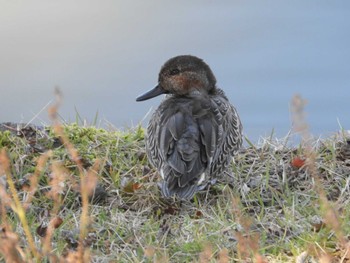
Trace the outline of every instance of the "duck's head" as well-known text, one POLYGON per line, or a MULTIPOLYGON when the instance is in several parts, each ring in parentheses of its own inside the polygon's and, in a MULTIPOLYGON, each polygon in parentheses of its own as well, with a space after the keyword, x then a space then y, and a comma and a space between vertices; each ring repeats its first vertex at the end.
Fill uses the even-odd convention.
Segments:
POLYGON ((181 96, 188 96, 200 94, 208 94, 215 88, 216 80, 214 75, 208 65, 201 59, 197 57, 189 55, 184 55, 170 58, 162 67, 159 74, 158 83, 156 87, 137 98, 136 101, 143 101, 157 96, 163 94, 171 94, 181 96))

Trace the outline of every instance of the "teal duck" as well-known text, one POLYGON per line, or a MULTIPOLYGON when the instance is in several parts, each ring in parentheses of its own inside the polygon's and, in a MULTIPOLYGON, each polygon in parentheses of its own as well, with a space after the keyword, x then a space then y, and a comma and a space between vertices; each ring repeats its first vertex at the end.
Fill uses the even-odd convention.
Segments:
POLYGON ((238 114, 235 108, 229 101, 222 90, 216 86, 216 79, 209 66, 200 58, 189 55, 184 55, 169 59, 162 67, 160 71, 157 86, 136 99, 138 101, 144 101, 162 94, 167 94, 152 116, 147 129, 146 140, 146 150, 149 161, 159 172, 162 178, 160 185, 161 193, 166 197, 176 196, 181 199, 191 199, 195 193, 205 188, 208 184, 212 184, 227 171, 234 155, 242 144, 242 125, 238 114))

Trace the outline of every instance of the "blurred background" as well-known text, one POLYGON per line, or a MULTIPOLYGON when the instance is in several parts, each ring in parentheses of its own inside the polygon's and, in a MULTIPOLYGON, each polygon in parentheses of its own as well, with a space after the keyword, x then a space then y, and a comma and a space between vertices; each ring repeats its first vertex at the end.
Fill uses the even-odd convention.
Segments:
POLYGON ((191 54, 202 58, 211 66, 220 87, 224 90, 232 103, 237 107, 244 125, 245 134, 254 142, 262 136, 269 136, 273 130, 276 137, 284 137, 291 128, 290 103, 293 94, 299 94, 308 101, 306 109, 308 122, 314 135, 326 137, 342 128, 350 129, 350 1, 301 0, 289 1, 272 0, 182 1, 123 1, 119 0, 89 1, 55 1, 51 0, 11 1, 0 0, 0 122, 30 122, 49 125, 50 121, 47 116, 47 105, 54 100, 54 87, 60 87, 64 97, 60 115, 69 122, 75 121, 78 114, 90 124, 98 113, 98 125, 109 123, 120 129, 134 126, 141 122, 145 126, 147 122, 146 113, 158 106, 161 97, 141 103, 136 103, 134 98, 156 85, 159 69, 168 58, 182 54, 191 54))

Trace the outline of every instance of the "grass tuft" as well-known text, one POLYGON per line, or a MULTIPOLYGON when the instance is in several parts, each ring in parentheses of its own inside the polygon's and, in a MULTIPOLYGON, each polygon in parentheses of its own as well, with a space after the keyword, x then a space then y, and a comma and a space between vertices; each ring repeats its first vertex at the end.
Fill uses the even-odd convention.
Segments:
POLYGON ((140 126, 125 131, 104 129, 76 124, 59 124, 57 111, 61 102, 61 95, 58 91, 56 102, 49 110, 54 124, 50 127, 6 123, 0 125, 0 261, 19 262, 243 262, 349 262, 350 201, 350 144, 349 133, 343 131, 323 140, 314 140, 308 130, 304 113, 305 101, 300 97, 294 98, 292 104, 294 131, 301 134, 301 144, 294 147, 290 139, 293 133, 279 140, 267 138, 255 145, 246 138, 248 146, 240 150, 232 164, 232 173, 223 178, 215 185, 197 194, 193 200, 180 202, 162 199, 157 186, 159 175, 148 163, 144 147, 144 129, 140 126))

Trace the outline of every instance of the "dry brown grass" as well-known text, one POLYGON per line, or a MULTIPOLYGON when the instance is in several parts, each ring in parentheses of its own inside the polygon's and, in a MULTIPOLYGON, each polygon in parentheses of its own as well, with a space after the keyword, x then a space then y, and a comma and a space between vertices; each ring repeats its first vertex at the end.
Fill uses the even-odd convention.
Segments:
MULTIPOLYGON (((338 257, 340 256, 342 262, 345 260, 350 260, 350 242, 344 233, 340 216, 339 216, 337 204, 328 200, 325 188, 323 186, 317 165, 317 153, 312 144, 313 139, 308 127, 304 109, 307 103, 301 96, 297 95, 292 98, 292 113, 295 132, 300 133, 302 139, 301 143, 305 160, 305 167, 314 182, 314 187, 317 194, 323 218, 324 224, 332 229, 337 239, 338 250, 338 257)), ((329 263, 332 262, 332 256, 323 250, 315 247, 313 249, 320 261, 329 263)))
POLYGON ((63 202, 62 196, 69 173, 65 167, 58 161, 47 162, 52 158, 52 152, 49 150, 41 155, 38 159, 35 171, 29 178, 29 187, 23 188, 24 192, 23 197, 25 201, 21 202, 15 185, 11 171, 10 159, 7 155, 6 150, 3 148, 0 155, 0 172, 6 174, 6 178, 10 191, 10 195, 8 195, 4 186, 0 185, 1 190, 0 194, 1 200, 6 200, 6 202, 1 201, 2 221, 2 232, 3 236, 0 240, 0 251, 7 262, 40 262, 46 258, 53 262, 90 262, 89 248, 84 243, 88 231, 87 229, 90 223, 89 206, 89 198, 96 187, 97 183, 97 174, 100 167, 100 161, 97 159, 92 167, 87 170, 84 169, 79 154, 64 132, 63 127, 59 122, 57 116, 57 111, 61 101, 61 95, 57 89, 56 92, 57 102, 49 110, 49 114, 53 121, 53 130, 55 134, 61 141, 73 161, 78 169, 80 178, 81 208, 79 241, 77 249, 69 252, 64 256, 52 255, 52 249, 51 242, 54 232, 61 224, 62 219, 58 215, 63 202), (30 206, 34 196, 38 189, 39 176, 46 165, 50 165, 51 175, 51 179, 49 182, 49 191, 45 193, 47 197, 53 201, 53 206, 50 210, 50 218, 47 226, 40 226, 37 230, 43 238, 41 240, 41 250, 38 249, 33 238, 27 219, 26 213, 30 206), (6 211, 9 207, 14 213, 15 212, 22 226, 26 236, 25 240, 27 243, 22 250, 19 245, 19 235, 12 231, 11 226, 6 217, 6 211))

